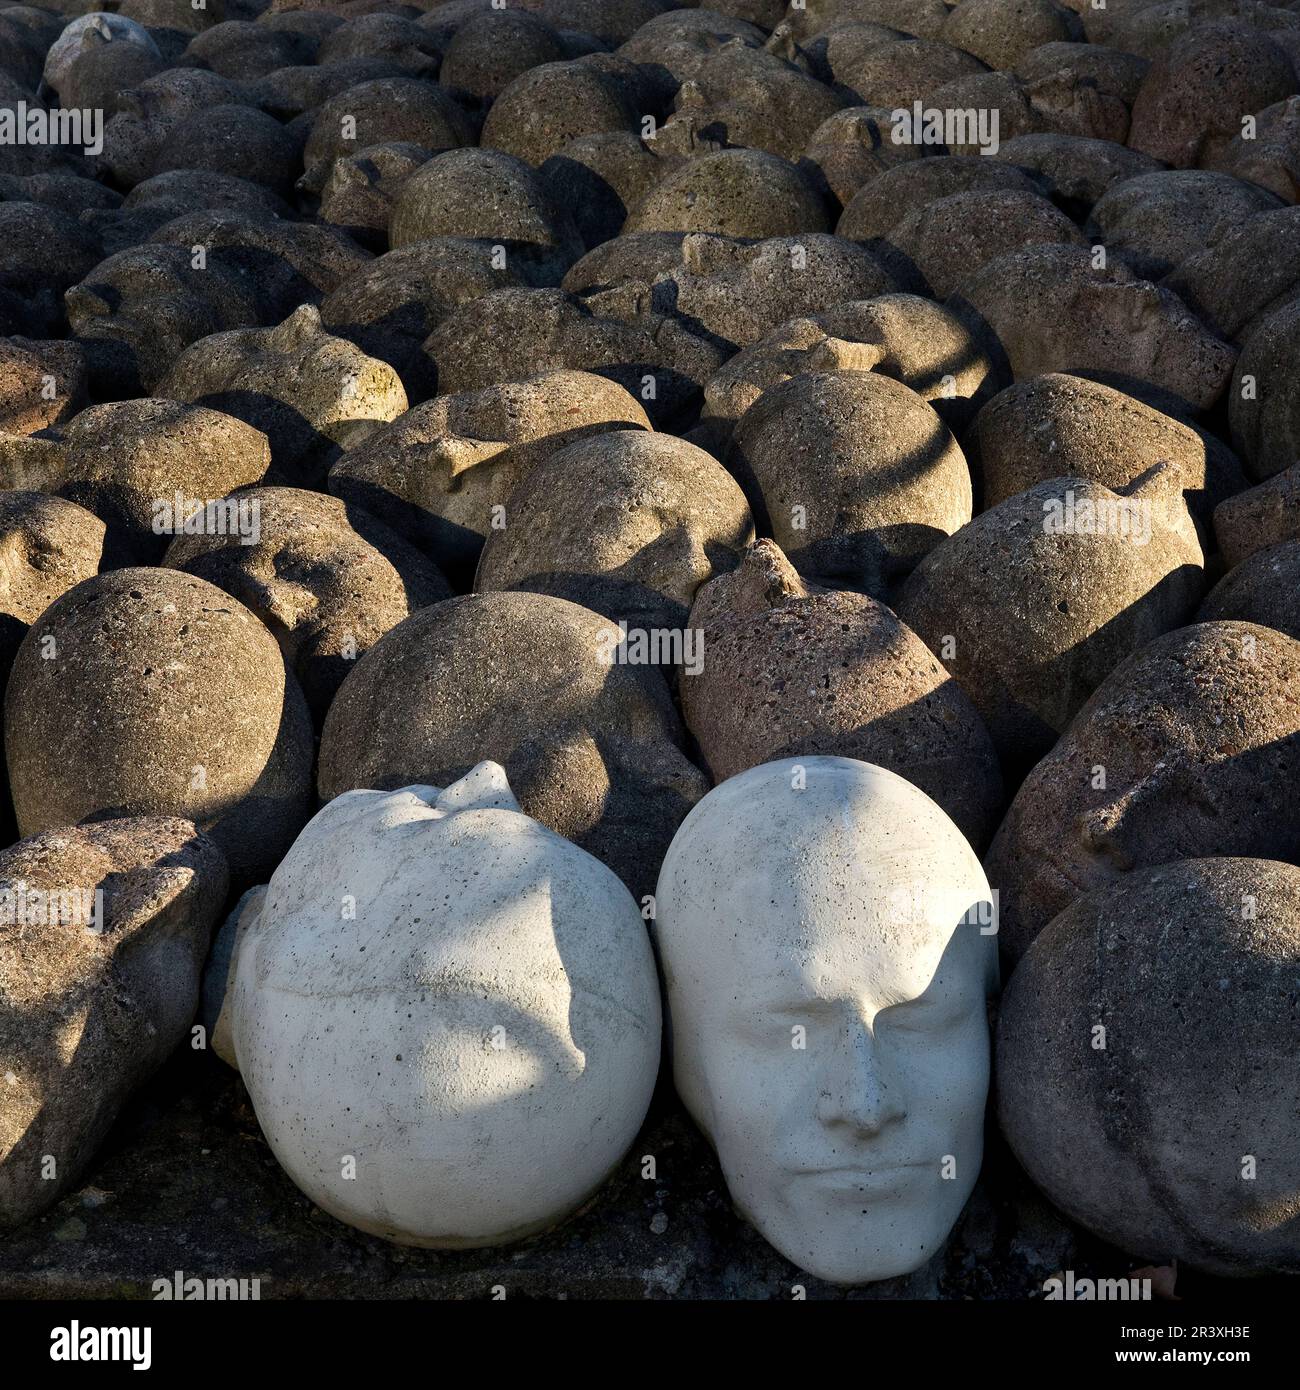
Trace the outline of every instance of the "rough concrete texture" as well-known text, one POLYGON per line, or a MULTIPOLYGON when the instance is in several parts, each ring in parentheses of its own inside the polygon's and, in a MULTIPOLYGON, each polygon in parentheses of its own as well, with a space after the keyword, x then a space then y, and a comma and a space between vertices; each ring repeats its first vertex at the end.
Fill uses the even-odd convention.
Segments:
POLYGON ((105 525, 95 514, 63 498, 36 491, 8 490, 0 492, 0 552, 3 556, 4 584, 0 596, 0 670, 6 680, 17 648, 28 629, 55 600, 77 584, 97 574, 103 561, 105 525))
POLYGON ((881 596, 942 539, 969 522, 971 514, 971 478, 959 446, 932 407, 902 384, 877 373, 847 370, 803 372, 761 395, 738 422, 724 461, 746 490, 760 532, 771 534, 800 572, 881 596))
POLYGON ((1130 652, 1192 618, 1203 591, 1204 551, 1179 493, 1157 474, 1120 494, 1081 478, 1058 478, 1032 487, 993 507, 933 549, 901 587, 895 606, 901 618, 939 655, 985 719, 1002 758, 1019 772, 1047 752, 1103 678, 1130 652))
POLYGON ((1258 212, 1239 226, 1231 226, 1212 236, 1210 244, 1189 256, 1161 282, 1175 292, 1216 334, 1240 346, 1250 337, 1257 325, 1272 312, 1300 296, 1300 208, 1290 207, 1258 212))
POLYGON ((24 435, 34 434, 65 422, 87 405, 87 375, 84 355, 76 344, 57 340, 37 341, 21 337, 0 339, 0 433, 24 435))
POLYGON ((834 22, 850 20, 891 26, 905 34, 930 39, 937 38, 950 11, 943 0, 807 0, 802 10, 790 9, 786 15, 794 37, 801 42, 824 31, 834 22))
MULTIPOLYGON (((1131 106, 1151 66, 1150 60, 1100 43, 1065 40, 1052 40, 1032 48, 1015 62, 1014 69, 1019 78, 1031 82, 1063 70, 1095 83, 1100 91, 1116 96, 1131 106)), ((1070 5, 1078 14, 1081 6, 1070 5)))
POLYGON ((1113 141, 1080 135, 1053 133, 1017 135, 1000 143, 996 157, 1021 169, 1041 183, 1043 191, 1076 216, 1084 217, 1112 186, 1125 180, 1161 168, 1157 161, 1113 141))
POLYGON ((915 784, 941 806, 978 850, 986 846, 1003 808, 1001 776, 992 742, 973 705, 925 645, 882 604, 864 595, 823 588, 804 581, 772 540, 760 540, 748 549, 738 569, 701 587, 690 613, 690 627, 700 632, 704 658, 700 671, 682 674, 679 685, 683 712, 715 784, 761 763, 810 754, 854 758, 889 769, 915 784))
POLYGON ((485 240, 504 248, 506 264, 515 261, 515 270, 527 283, 557 286, 568 268, 585 250, 568 209, 554 200, 540 176, 521 160, 494 150, 450 150, 428 161, 405 182, 393 208, 388 241, 394 249, 439 236, 452 235, 485 240))
MULTIPOLYGON (((1000 90, 1006 94, 998 107, 1005 112, 1009 105, 1012 119, 1002 116, 1009 139, 1041 132, 1108 143, 1123 142, 1129 128, 1129 111, 1121 97, 1100 89, 1093 79, 1066 68, 1032 81, 1013 83, 1003 75, 992 74, 982 79, 969 79, 944 90, 945 99, 962 89, 972 98, 987 90, 990 95, 1000 90)), ((985 151, 980 140, 964 143, 959 140, 952 145, 953 153, 985 151)))
POLYGON ((1199 25, 1164 48, 1156 57, 1134 101, 1129 145, 1175 168, 1211 167, 1229 142, 1242 134, 1242 119, 1295 94, 1297 78, 1287 52, 1268 35, 1231 22, 1199 25))
POLYGON ((451 574, 471 576, 484 542, 520 480, 547 458, 579 440, 613 430, 651 429, 649 418, 635 398, 616 383, 583 371, 555 371, 525 380, 443 395, 412 410, 343 454, 330 471, 330 488, 336 495, 367 510, 426 551, 451 574))
POLYGON ((764 392, 806 372, 828 369, 874 371, 898 381, 930 404, 949 429, 960 438, 981 403, 991 397, 1003 382, 987 349, 958 318, 939 305, 917 294, 890 294, 867 300, 845 302, 823 313, 792 318, 728 360, 705 386, 702 423, 730 428, 764 392))
POLYGON ((1300 867, 1263 858, 1183 859, 1134 871, 1120 884, 1078 899, 1039 935, 1018 967, 1003 998, 998 1028, 999 1119, 1012 1148, 1040 1188, 1075 1221, 1139 1258, 1184 1264, 1222 1275, 1295 1273, 1300 1266, 1300 1218, 1293 1207, 1300 1171, 1294 1116, 1300 1099, 1293 987, 1300 956, 1300 867))
POLYGON ((1300 392, 1292 366, 1300 336, 1300 295, 1261 321, 1245 342, 1236 366, 1228 401, 1232 440, 1254 481, 1263 481, 1292 466, 1300 455, 1300 392))
POLYGON ((249 21, 228 20, 196 35, 185 46, 186 59, 198 60, 210 70, 232 80, 251 80, 283 68, 314 62, 321 51, 319 38, 310 34, 274 28, 249 21))
POLYGON ((352 22, 340 26, 324 37, 315 54, 316 63, 324 65, 361 57, 384 57, 396 63, 401 69, 414 75, 433 76, 438 70, 441 47, 436 38, 405 17, 377 12, 356 17, 352 22))
POLYGON ((604 315, 598 300, 591 304, 559 290, 501 290, 452 311, 429 336, 423 347, 435 370, 440 395, 470 392, 563 369, 595 372, 620 385, 638 399, 658 428, 669 428, 697 412, 703 385, 729 354, 721 344, 674 317, 647 311, 632 318, 604 315))
POLYGON ((1159 464, 1167 465, 1160 476, 1182 495, 1193 515, 1204 522, 1216 505, 1243 488, 1245 481, 1238 460, 1213 434, 1172 417, 1106 384, 1070 374, 1050 373, 1007 387, 983 407, 963 443, 978 464, 985 508, 1054 477, 1082 477, 1117 492, 1125 491, 1159 464))
POLYGON ((1214 531, 1227 566, 1232 569, 1259 550, 1293 540, 1300 540, 1300 464, 1296 464, 1252 488, 1238 493, 1216 506, 1213 518, 1214 531))
POLYGON ((402 142, 389 142, 372 146, 354 155, 335 159, 321 194, 320 215, 323 221, 344 229, 351 235, 372 244, 382 243, 391 220, 394 206, 412 175, 430 159, 429 153, 420 146, 402 142))
POLYGON ((724 150, 691 160, 662 180, 630 214, 624 227, 627 232, 659 231, 704 232, 755 239, 832 231, 832 218, 827 204, 812 182, 794 165, 773 154, 749 150, 724 150))
POLYGON ((158 559, 166 545, 165 534, 157 528, 160 501, 174 512, 176 497, 205 500, 260 481, 272 462, 266 435, 224 412, 170 400, 147 398, 88 407, 59 428, 28 438, 0 436, 0 464, 7 486, 59 495, 93 512, 108 527, 107 545, 114 564, 158 559))
POLYGON ((1093 206, 1088 225, 1096 240, 1101 241, 1131 269, 1148 280, 1167 275, 1211 241, 1242 225, 1256 214, 1280 207, 1278 200, 1267 191, 1218 172, 1198 170, 1161 170, 1118 182, 1093 206))
POLYGON ((1256 114, 1253 137, 1247 140, 1243 129, 1225 146, 1211 165, 1240 179, 1261 186, 1291 205, 1300 201, 1300 166, 1296 163, 1300 150, 1300 97, 1293 96, 1256 114))
POLYGON ((350 340, 367 355, 387 363, 398 372, 411 404, 425 400, 437 392, 437 371, 421 349, 432 331, 454 308, 499 289, 524 285, 508 261, 504 265, 489 242, 457 237, 431 238, 379 255, 325 298, 320 305, 322 325, 328 332, 350 340))
POLYGON ((127 1097, 163 1063, 184 1037, 198 1004, 200 971, 226 889, 227 868, 219 848, 186 820, 143 817, 44 832, 0 852, 0 890, 24 900, 21 915, 11 907, 0 927, 0 1053, 6 1065, 5 1086, 0 1093, 0 1227, 19 1225, 47 1209, 81 1179, 127 1097))
POLYGON ((483 127, 481 142, 485 148, 500 150, 538 168, 566 144, 577 136, 612 130, 638 131, 641 125, 633 90, 618 75, 585 61, 547 63, 521 74, 496 97, 483 127))
POLYGON ((4 202, 0 204, 0 322, 6 334, 59 335, 64 331, 65 320, 60 296, 98 264, 101 249, 93 234, 71 217, 51 207, 29 202, 4 202))
MULTIPOLYGON (((117 183, 132 186, 156 174, 187 169, 187 158, 200 155, 208 144, 201 121, 192 118, 208 108, 222 107, 224 135, 236 143, 244 133, 245 116, 263 140, 262 156, 271 158, 270 178, 250 179, 271 194, 286 193, 296 168, 295 152, 301 149, 301 142, 243 99, 238 87, 220 76, 200 70, 170 69, 149 78, 116 98, 117 111, 105 123, 101 162, 117 183), (159 158, 167 141, 171 140, 167 170, 159 167, 159 158), (185 125, 184 138, 171 139, 180 126, 185 125)), ((203 170, 210 174, 235 173, 234 149, 218 141, 207 149, 209 165, 224 165, 203 170)))
POLYGON ((1017 794, 985 861, 990 882, 1001 894, 1000 942, 1008 959, 1017 960, 1047 923, 1081 894, 1116 883, 1134 869, 1205 855, 1254 856, 1300 862, 1300 832, 1289 810, 1294 797, 1289 770, 1300 746, 1300 642, 1265 627, 1243 622, 1212 622, 1178 629, 1131 653, 1096 691, 1055 747, 1032 771, 1017 794))
POLYGON ((739 485, 711 455, 683 440, 644 431, 616 431, 573 443, 534 466, 509 496, 501 528, 490 531, 474 576, 476 591, 521 590, 564 598, 638 630, 683 629, 698 587, 735 566, 754 533, 749 509, 739 485))
POLYGON ((688 142, 704 140, 726 147, 742 147, 764 151, 796 162, 816 129, 846 104, 846 95, 832 89, 776 52, 757 49, 741 41, 731 41, 706 58, 675 94, 671 119, 654 135, 655 149, 673 148, 677 126, 685 125, 688 142))
POLYGON ((1238 620, 1266 626, 1300 640, 1300 542, 1292 541, 1256 551, 1226 575, 1207 596, 1198 614, 1199 621, 1238 620))
POLYGON ((1072 11, 1049 0, 961 0, 945 21, 942 31, 945 40, 975 55, 991 67, 999 69, 1015 68, 1028 54, 1042 44, 1073 41, 1083 37, 1083 25, 1072 11))
POLYGON ((494 99, 516 78, 539 65, 560 61, 566 56, 564 46, 558 33, 540 18, 529 13, 509 10, 481 13, 460 26, 443 51, 439 80, 449 89, 466 93, 480 100, 494 99))
POLYGON ((272 468, 279 479, 318 485, 346 442, 404 414, 408 403, 400 378, 389 364, 367 356, 350 341, 325 332, 318 308, 307 303, 276 328, 239 330, 200 340, 181 353, 156 388, 160 396, 216 409, 261 431, 270 443, 272 468))
POLYGON ((174 246, 149 245, 128 248, 105 259, 65 294, 66 313, 75 338, 86 349, 93 390, 111 399, 148 394, 183 349, 204 336, 260 322, 254 287, 216 260, 201 271, 194 267, 193 251, 174 246))
POLYGON ((590 250, 565 275, 561 287, 581 297, 634 282, 651 283, 662 273, 670 272, 681 264, 682 248, 688 232, 638 232, 621 235, 590 250))
POLYGON ((449 785, 485 757, 504 765, 523 811, 572 840, 618 873, 639 900, 653 890, 660 859, 680 821, 707 789, 707 780, 682 752, 682 730, 663 677, 649 666, 620 658, 619 629, 607 619, 568 601, 534 593, 495 593, 456 598, 416 613, 385 635, 357 664, 332 704, 322 733, 318 785, 323 800, 359 787, 389 789, 415 784, 449 785))
POLYGON ((804 149, 801 167, 820 178, 828 192, 846 207, 857 192, 881 173, 898 163, 919 159, 924 152, 921 146, 892 142, 892 111, 881 107, 854 106, 837 111, 813 131, 804 149))
POLYGON ((1030 246, 988 262, 960 286, 947 303, 976 326, 997 336, 1017 380, 1057 371, 1109 373, 1169 391, 1198 409, 1209 409, 1227 390, 1236 357, 1235 350, 1201 325, 1176 296, 1136 276, 1117 262, 1097 269, 1093 251, 1079 246, 1030 246))
POLYGON ((366 269, 373 257, 345 234, 331 227, 287 222, 260 209, 251 211, 217 208, 178 217, 162 225, 150 238, 151 243, 176 245, 191 251, 200 246, 209 265, 213 259, 237 273, 254 290, 262 322, 277 323, 305 304, 314 304, 366 269))
POLYGON ((464 110, 439 86, 413 78, 383 78, 346 88, 312 111, 310 132, 306 139, 302 159, 307 178, 317 187, 323 187, 334 159, 375 144, 397 141, 417 144, 433 153, 471 143, 473 125, 464 110), (345 117, 351 117, 356 125, 344 124, 345 117))
POLYGON ((712 6, 698 10, 673 10, 651 19, 617 48, 617 57, 636 65, 641 77, 641 89, 654 108, 668 114, 680 89, 692 81, 713 55, 730 44, 741 45, 756 52, 770 40, 765 30, 776 28, 776 22, 759 27, 747 17, 734 13, 734 6, 724 14, 725 6, 712 6))
POLYGON ((133 20, 114 14, 92 13, 70 21, 47 50, 41 74, 48 86, 59 94, 81 55, 88 48, 115 45, 130 46, 158 55, 157 45, 147 29, 133 20))
POLYGON ((953 195, 912 211, 893 227, 886 240, 916 266, 930 295, 944 298, 981 265, 1020 246, 1042 243, 1085 244, 1081 231, 1069 219, 1042 196, 1025 192, 975 190, 953 195))
POLYGON ((15 659, 5 701, 5 746, 18 826, 24 836, 74 824, 87 818, 183 814, 224 850, 236 879, 249 879, 272 869, 306 817, 313 755, 307 706, 271 635, 244 606, 201 579, 164 569, 128 567, 85 581, 55 601, 32 626, 15 659))
POLYGON ((928 38, 905 38, 895 42, 885 42, 843 55, 834 68, 835 79, 857 103, 888 108, 911 107, 912 103, 958 77, 986 72, 986 66, 971 54, 951 44, 928 38))
POLYGON ((360 508, 312 491, 278 487, 246 488, 231 498, 251 523, 243 531, 175 536, 162 563, 205 580, 240 600, 275 636, 318 724, 354 662, 385 632, 416 610, 451 596, 447 583, 429 558, 360 508))
MULTIPOLYGON (((739 763, 804 744, 880 759, 938 795, 982 848, 1006 793, 1029 771, 1000 842, 1007 939, 1034 934, 1074 889, 1150 857, 1247 854, 1294 860, 1294 630, 1295 309, 1300 300, 1300 16, 1257 0, 543 0, 117 0, 97 19, 90 0, 0 5, 0 489, 0 672, 26 640, 10 702, 27 701, 13 790, 20 802, 59 801, 50 829, 135 811, 194 817, 234 848, 236 889, 266 881, 314 802, 313 722, 343 780, 449 781, 488 755, 505 759, 531 813, 588 844, 645 897, 676 826, 732 750, 739 763), (1171 509, 1171 527, 1125 555, 1108 536, 1002 533, 1005 516, 1065 479, 1095 498, 1171 509), (1112 662, 1161 652, 1160 625, 1192 618, 1263 655, 1244 675, 1200 646, 1142 668, 1081 750, 1066 715, 1112 662), (957 671, 956 620, 1030 732, 999 736, 1006 767, 957 671), (943 572, 934 629, 911 634, 894 607, 919 563, 943 572), (485 545, 483 581, 564 592, 590 608, 514 588, 468 596, 485 545), (701 647, 687 608, 712 591, 722 608, 701 647), (603 640, 619 615, 649 625, 659 644, 603 640), (8 138, 17 119, 50 124, 36 144, 8 138), (762 542, 738 577, 747 511, 762 542), (204 575, 203 602, 171 595, 204 575), (1101 626, 1067 655, 1087 613, 1101 626)), ((500 1256, 397 1253, 313 1210, 269 1156, 236 1079, 183 1047, 73 1193, 0 1245, 0 1290, 144 1294, 161 1271, 262 1272, 276 1294, 508 1296, 790 1297, 800 1275, 733 1216, 704 1143, 662 1097, 646 1131, 684 1167, 642 1179, 636 1149, 587 1211, 500 1256)), ((1034 1296, 1063 1268, 1124 1277, 1134 1262, 1038 1202, 1003 1149, 998 1188, 916 1278, 860 1289, 861 1298, 1034 1296)), ((1224 1300, 1224 1284, 1182 1262, 1177 1294, 1224 1300)), ((206 1025, 228 1052, 218 950, 206 1025)), ((17 834, 8 782, 0 786, 0 852, 17 834)))
MULTIPOLYGON (((319 67, 302 65, 279 68, 243 86, 247 99, 282 121, 301 120, 304 127, 310 124, 319 109, 327 102, 362 85, 405 76, 398 68, 384 59, 354 58, 319 67)), ((444 133, 442 117, 447 116, 445 109, 435 112, 430 120, 417 108, 400 116, 390 128, 378 114, 384 103, 382 90, 377 94, 367 93, 356 114, 368 118, 357 129, 371 132, 373 139, 366 143, 397 141, 418 142, 444 133)), ((327 149, 319 163, 305 171, 303 187, 322 188, 328 177, 331 158, 344 157, 350 150, 332 156, 327 149)), ((398 105, 412 106, 410 99, 398 105)), ((445 147, 455 147, 454 138, 445 147)))
MULTIPOLYGON (((870 251, 827 234, 770 238, 754 244, 693 232, 681 242, 679 263, 655 277, 649 288, 649 306, 667 315, 675 315, 730 347, 750 345, 783 322, 797 315, 818 313, 844 303, 876 297, 905 287, 898 277, 870 251)), ((591 301, 602 305, 611 297, 588 293, 591 301)))
POLYGON ((184 169, 244 176, 281 194, 288 191, 299 174, 302 144, 300 135, 264 113, 243 105, 216 106, 182 116, 163 136, 147 165, 149 175, 184 169))
POLYGON ((1003 191, 1029 193, 1038 192, 1038 186, 1024 171, 996 160, 967 155, 944 155, 913 161, 891 168, 866 184, 846 206, 835 229, 838 236, 870 244, 876 239, 887 239, 889 233, 901 220, 944 198, 968 191, 1003 191))
POLYGON ((659 160, 639 135, 624 131, 610 131, 575 137, 544 162, 539 172, 552 199, 568 211, 586 249, 592 249, 617 239, 631 209, 639 204, 672 166, 672 161, 659 160))

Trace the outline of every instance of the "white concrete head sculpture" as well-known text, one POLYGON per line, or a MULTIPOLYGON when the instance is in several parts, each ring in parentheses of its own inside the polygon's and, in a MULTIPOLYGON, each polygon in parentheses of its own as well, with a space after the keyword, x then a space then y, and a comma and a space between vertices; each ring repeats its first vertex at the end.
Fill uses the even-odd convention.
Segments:
POLYGON ((986 1002, 998 979, 991 895, 977 857, 946 814, 922 792, 894 773, 853 759, 812 756, 755 766, 715 788, 688 815, 670 846, 659 877, 654 934, 665 974, 676 1086, 688 1109, 715 1146, 733 1201, 773 1246, 808 1273, 845 1285, 884 1279, 917 1270, 943 1244, 972 1190, 980 1165, 990 1062, 986 1002))
POLYGON ((239 935, 230 1010, 238 1065, 269 1143, 290 1176, 320 1207, 353 1226, 404 1244, 450 1248, 496 1245, 552 1226, 582 1204, 616 1166, 640 1127, 655 1083, 661 1041, 658 984, 645 926, 631 894, 605 865, 519 811, 500 765, 485 762, 452 787, 350 792, 329 803, 304 829, 239 935))

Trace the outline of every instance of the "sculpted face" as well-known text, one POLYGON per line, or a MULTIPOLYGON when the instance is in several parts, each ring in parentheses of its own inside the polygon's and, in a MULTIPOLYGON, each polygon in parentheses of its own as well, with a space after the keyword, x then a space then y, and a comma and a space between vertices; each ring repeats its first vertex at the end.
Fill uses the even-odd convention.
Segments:
POLYGON ((943 812, 913 785, 882 769, 850 759, 810 757, 754 767, 712 791, 684 822, 665 860, 657 897, 656 937, 666 976, 677 1089, 716 1149, 734 1202, 773 1245, 801 1268, 833 1282, 859 1283, 902 1275, 923 1265, 944 1242, 972 1189, 979 1169, 990 1064, 985 998, 996 982, 996 937, 981 933, 991 898, 975 854, 943 812))

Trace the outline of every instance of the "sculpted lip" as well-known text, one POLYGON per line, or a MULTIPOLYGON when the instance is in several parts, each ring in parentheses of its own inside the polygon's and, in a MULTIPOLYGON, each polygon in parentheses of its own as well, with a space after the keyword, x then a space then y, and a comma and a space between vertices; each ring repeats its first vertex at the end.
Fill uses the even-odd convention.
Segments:
POLYGON ((799 1170, 799 1176, 809 1176, 832 1177, 864 1182, 877 1181, 905 1174, 929 1166, 918 1162, 865 1166, 847 1165, 812 1168, 799 1170))

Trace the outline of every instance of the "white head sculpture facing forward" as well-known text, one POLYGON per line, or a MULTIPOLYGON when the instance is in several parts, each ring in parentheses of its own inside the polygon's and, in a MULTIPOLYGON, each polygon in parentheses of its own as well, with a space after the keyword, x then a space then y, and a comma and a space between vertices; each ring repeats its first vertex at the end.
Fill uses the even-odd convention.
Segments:
POLYGON ((917 1270, 943 1244, 972 1190, 980 1165, 990 1065, 986 1001, 998 981, 991 892, 975 854, 946 814, 922 792, 890 771, 849 758, 810 757, 761 765, 720 784, 691 811, 672 842, 659 877, 655 934, 666 982, 676 1085, 687 1107, 715 1146, 733 1201, 784 1256, 817 1277, 846 1284, 885 1279, 917 1270))

